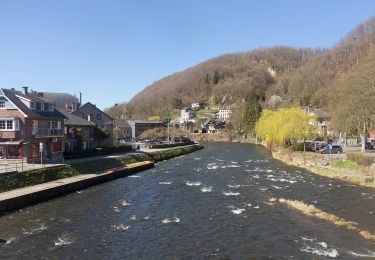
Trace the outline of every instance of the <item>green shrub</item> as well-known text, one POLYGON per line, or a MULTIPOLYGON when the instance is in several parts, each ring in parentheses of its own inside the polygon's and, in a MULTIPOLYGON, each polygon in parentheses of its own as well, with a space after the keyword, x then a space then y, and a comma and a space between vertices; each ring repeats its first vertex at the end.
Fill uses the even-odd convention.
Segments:
POLYGON ((291 146, 292 151, 302 151, 306 150, 307 151, 309 147, 307 143, 305 145, 306 145, 304 149, 304 144, 305 143, 296 143, 298 144, 293 144, 295 145, 291 146))
POLYGON ((68 165, 63 166, 51 167, 23 172, 16 172, 6 173, 0 174, 0 192, 2 192, 18 188, 20 188, 43 183, 56 180, 63 178, 71 177, 75 176, 79 174, 79 172, 68 165))
POLYGON ((68 151, 64 152, 64 155, 65 159, 72 159, 86 157, 90 156, 101 155, 117 153, 128 152, 132 150, 132 146, 130 145, 119 145, 117 146, 107 147, 92 149, 94 150, 84 150, 68 151))
POLYGON ((150 153, 149 154, 155 162, 159 162, 165 160, 183 155, 189 153, 202 149, 204 147, 201 145, 193 145, 195 146, 181 147, 172 149, 161 151, 154 152, 150 153))
POLYGON ((347 159, 358 163, 360 165, 365 166, 369 166, 373 164, 374 162, 374 157, 372 156, 359 153, 348 153, 347 155, 347 159))
POLYGON ((192 141, 188 141, 190 142, 173 143, 169 144, 168 143, 162 144, 154 144, 148 145, 148 148, 151 149, 158 149, 169 148, 183 146, 189 145, 193 145, 195 143, 192 141))

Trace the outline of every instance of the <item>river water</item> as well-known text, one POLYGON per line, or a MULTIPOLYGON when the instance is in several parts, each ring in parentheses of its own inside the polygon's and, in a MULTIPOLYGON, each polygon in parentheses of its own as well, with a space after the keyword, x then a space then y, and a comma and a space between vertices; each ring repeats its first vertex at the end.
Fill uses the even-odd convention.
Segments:
POLYGON ((375 191, 343 182, 318 176, 296 167, 288 166, 272 158, 268 151, 259 146, 243 144, 221 143, 207 143, 204 150, 157 164, 155 168, 140 173, 83 190, 0 217, 0 238, 6 239, 7 243, 0 246, 0 259, 132 259, 207 259, 228 258, 233 259, 256 258, 290 259, 333 258, 347 259, 375 257, 375 242, 364 239, 355 232, 341 228, 325 221, 307 216, 279 204, 268 202, 271 197, 296 199, 346 219, 359 222, 361 228, 375 233, 375 191))

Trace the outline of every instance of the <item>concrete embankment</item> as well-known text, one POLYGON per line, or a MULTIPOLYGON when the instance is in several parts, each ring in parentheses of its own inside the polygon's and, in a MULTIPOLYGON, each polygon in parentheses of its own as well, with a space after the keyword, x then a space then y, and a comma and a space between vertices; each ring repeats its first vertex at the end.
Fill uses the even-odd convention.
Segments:
POLYGON ((118 178, 130 175, 137 172, 154 167, 154 162, 149 161, 142 162, 131 164, 125 167, 120 167, 111 169, 99 174, 84 174, 68 178, 61 179, 54 181, 27 187, 6 192, 0 193, 0 211, 1 213, 17 209, 49 199, 61 195, 79 190, 94 185, 118 178))
MULTIPOLYGON (((142 161, 131 163, 124 166, 117 166, 116 163, 122 159, 113 160, 113 158, 107 159, 97 160, 95 165, 91 165, 90 169, 92 168, 101 169, 101 166, 116 166, 118 167, 100 170, 100 173, 90 173, 80 174, 73 177, 63 178, 39 184, 21 188, 19 188, 0 193, 0 214, 21 208, 30 205, 44 201, 49 199, 55 197, 82 189, 98 184, 118 178, 124 177, 140 171, 154 167, 154 163, 180 156, 202 149, 204 147, 200 145, 191 145, 184 147, 180 147, 162 150, 143 154, 146 156, 138 156, 130 155, 133 160, 142 160, 142 161)), ((79 167, 84 167, 86 163, 84 162, 77 166, 70 166, 82 171, 79 167)))

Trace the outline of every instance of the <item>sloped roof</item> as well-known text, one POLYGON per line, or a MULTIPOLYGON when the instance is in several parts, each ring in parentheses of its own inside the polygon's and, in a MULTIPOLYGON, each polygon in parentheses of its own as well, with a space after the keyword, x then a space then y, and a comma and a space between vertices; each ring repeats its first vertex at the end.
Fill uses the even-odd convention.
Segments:
POLYGON ((114 121, 114 126, 121 128, 123 128, 130 127, 130 126, 127 119, 115 118, 114 121))
POLYGON ((96 105, 95 105, 90 102, 88 102, 78 108, 74 111, 71 113, 75 114, 79 113, 80 110, 88 106, 93 108, 100 112, 106 116, 111 120, 113 120, 113 117, 112 117, 98 108, 97 109, 96 105))
POLYGON ((74 115, 69 112, 62 112, 62 114, 68 119, 63 123, 68 126, 70 125, 75 126, 92 126, 96 125, 94 123, 89 121, 85 119, 74 115))
POLYGON ((66 105, 70 105, 74 104, 76 108, 79 106, 79 102, 80 102, 78 98, 70 94, 66 93, 56 93, 43 92, 39 93, 43 98, 44 99, 54 104, 55 104, 56 108, 61 111, 64 112, 69 110, 66 105))
POLYGON ((21 112, 27 116, 32 117, 41 117, 60 118, 64 118, 65 116, 56 109, 52 111, 47 111, 33 110, 29 108, 22 102, 18 96, 23 97, 30 100, 42 102, 48 102, 41 97, 37 97, 35 93, 30 93, 26 95, 25 96, 22 92, 10 89, 1 89, 5 97, 17 107, 21 112))
POLYGON ((321 119, 329 119, 330 117, 330 115, 326 112, 320 109, 314 109, 311 113, 317 117, 321 119))

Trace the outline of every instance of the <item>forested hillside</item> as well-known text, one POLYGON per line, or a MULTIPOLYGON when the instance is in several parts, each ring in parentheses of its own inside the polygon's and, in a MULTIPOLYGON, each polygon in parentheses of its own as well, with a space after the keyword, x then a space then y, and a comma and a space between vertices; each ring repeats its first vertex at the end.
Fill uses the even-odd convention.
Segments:
POLYGON ((375 45, 375 19, 374 17, 356 28, 334 46, 325 50, 285 47, 281 46, 225 55, 208 60, 184 71, 173 74, 154 83, 139 93, 127 104, 121 104, 113 107, 108 110, 112 115, 139 118, 146 118, 153 115, 163 117, 178 110, 182 107, 198 101, 215 103, 219 105, 229 105, 254 100, 260 103, 262 107, 266 107, 268 97, 274 94, 279 95, 285 99, 281 106, 312 105, 331 110, 335 109, 330 105, 336 96, 337 89, 349 79, 351 73, 366 66, 360 66, 367 58, 370 48, 375 45))

